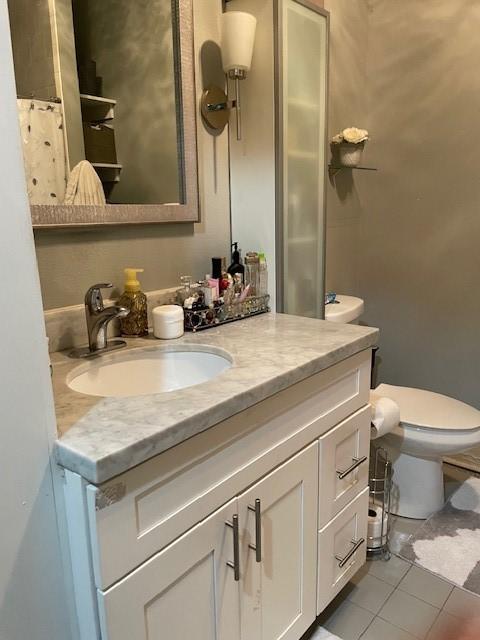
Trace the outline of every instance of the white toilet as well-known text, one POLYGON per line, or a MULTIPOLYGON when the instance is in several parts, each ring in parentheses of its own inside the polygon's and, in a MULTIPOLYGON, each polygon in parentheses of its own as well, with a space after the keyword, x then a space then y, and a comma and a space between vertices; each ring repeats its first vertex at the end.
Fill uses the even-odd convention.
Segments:
MULTIPOLYGON (((390 398, 396 402, 400 409, 400 423, 391 433, 376 441, 389 451, 393 465, 393 492, 392 511, 399 515, 410 518, 423 519, 442 508, 445 502, 442 467, 442 457, 459 453, 480 444, 480 411, 460 401, 435 393, 418 389, 381 384, 373 391, 376 395, 390 398)), ((328 315, 328 307, 337 305, 326 305, 326 320, 338 321, 328 315)), ((344 304, 349 305, 349 296, 344 304)))
POLYGON ((389 452, 392 459, 394 474, 394 490, 392 508, 393 512, 405 517, 423 519, 442 508, 445 502, 442 463, 442 457, 462 452, 480 444, 480 411, 460 401, 435 393, 418 389, 381 384, 375 390, 375 394, 390 398, 396 402, 400 409, 401 422, 394 431, 378 440, 389 452))

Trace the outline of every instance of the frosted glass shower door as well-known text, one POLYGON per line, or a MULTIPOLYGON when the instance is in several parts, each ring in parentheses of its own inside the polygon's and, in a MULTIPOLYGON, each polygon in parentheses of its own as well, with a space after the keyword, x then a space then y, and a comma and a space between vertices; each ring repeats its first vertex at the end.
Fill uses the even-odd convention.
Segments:
POLYGON ((327 169, 327 130, 328 40, 328 13, 317 7, 313 0, 279 0, 279 160, 278 164, 279 184, 278 192, 279 202, 278 222, 279 226, 279 297, 281 310, 286 313, 319 318, 324 316, 325 193, 327 169))

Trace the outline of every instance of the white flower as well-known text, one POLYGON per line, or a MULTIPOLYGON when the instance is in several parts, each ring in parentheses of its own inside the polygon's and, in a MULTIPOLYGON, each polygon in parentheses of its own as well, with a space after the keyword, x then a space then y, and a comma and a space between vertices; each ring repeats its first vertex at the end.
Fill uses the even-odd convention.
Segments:
POLYGON ((334 144, 339 144, 343 142, 344 140, 343 134, 341 133, 339 133, 332 138, 331 142, 334 144))
POLYGON ((343 129, 342 135, 345 141, 351 143, 355 144, 359 144, 363 142, 368 140, 369 135, 367 130, 360 129, 354 127, 343 129))

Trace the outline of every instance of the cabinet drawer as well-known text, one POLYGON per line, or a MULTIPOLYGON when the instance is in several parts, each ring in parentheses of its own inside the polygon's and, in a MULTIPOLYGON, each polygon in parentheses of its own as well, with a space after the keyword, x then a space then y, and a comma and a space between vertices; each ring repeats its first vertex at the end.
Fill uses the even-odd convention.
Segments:
POLYGON ((212 427, 135 468, 99 486, 87 485, 87 505, 96 587, 105 589, 124 576, 255 482, 359 409, 368 404, 371 354, 369 350, 358 354, 292 386, 212 427))
POLYGON ((368 405, 362 409, 320 438, 320 454, 319 530, 321 529, 361 492, 368 486, 368 475, 370 440, 371 409, 368 405))
POLYGON ((368 514, 369 490, 368 486, 355 500, 336 516, 334 520, 318 533, 318 575, 317 614, 320 614, 365 562, 366 558, 366 546, 368 514))

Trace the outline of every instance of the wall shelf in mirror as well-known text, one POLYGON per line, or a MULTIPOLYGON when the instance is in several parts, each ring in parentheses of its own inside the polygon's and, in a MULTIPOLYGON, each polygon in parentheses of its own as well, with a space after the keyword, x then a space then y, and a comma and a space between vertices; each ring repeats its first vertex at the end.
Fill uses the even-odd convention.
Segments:
POLYGON ((93 168, 94 167, 102 182, 120 182, 120 174, 123 168, 122 164, 96 163, 92 163, 93 168))
POLYGON ((377 167, 355 166, 333 165, 329 164, 329 173, 332 177, 336 175, 340 172, 344 170, 351 170, 372 171, 378 171, 377 167))
POLYGON ((82 113, 84 121, 97 122, 105 121, 114 119, 114 111, 117 101, 112 99, 105 98, 98 96, 94 96, 86 94, 80 94, 80 98, 82 113))

